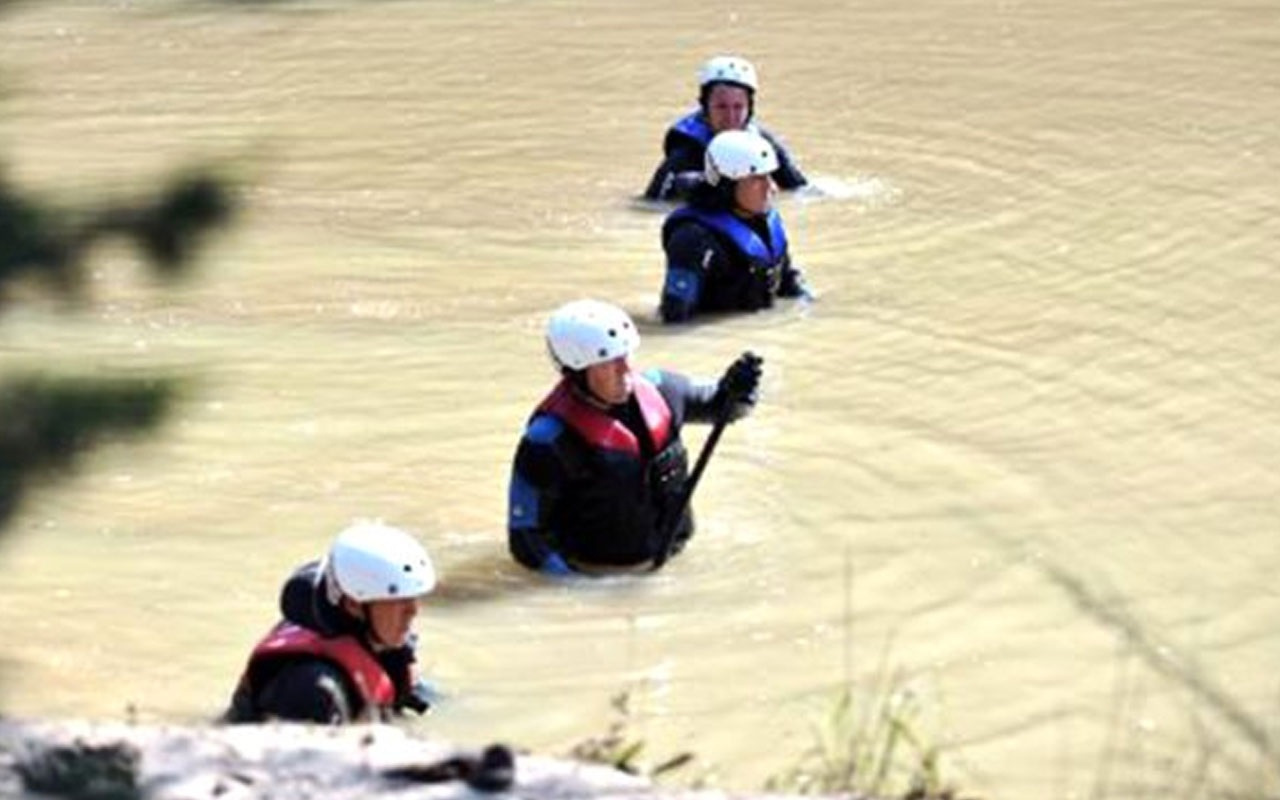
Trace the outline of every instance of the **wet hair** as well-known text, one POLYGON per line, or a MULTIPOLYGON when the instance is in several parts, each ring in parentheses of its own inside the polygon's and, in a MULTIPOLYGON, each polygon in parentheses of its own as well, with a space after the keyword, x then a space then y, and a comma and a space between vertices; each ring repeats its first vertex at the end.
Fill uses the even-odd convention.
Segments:
POLYGON ((718 80, 708 82, 700 87, 698 103, 704 115, 709 115, 708 106, 711 92, 717 86, 722 85, 744 89, 748 98, 748 111, 747 120, 749 121, 754 118, 754 110, 755 92, 750 86, 732 81, 718 80))
POLYGON ((576 370, 566 366, 561 366, 561 375, 568 380, 574 387, 589 394, 590 392, 587 381, 587 368, 576 370))

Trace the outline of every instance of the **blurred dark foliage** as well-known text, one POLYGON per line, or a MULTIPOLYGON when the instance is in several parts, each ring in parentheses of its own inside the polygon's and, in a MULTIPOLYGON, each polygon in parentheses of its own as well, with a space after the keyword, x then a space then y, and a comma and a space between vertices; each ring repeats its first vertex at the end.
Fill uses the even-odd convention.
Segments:
MULTIPOLYGON (((236 202, 230 183, 212 172, 194 172, 174 177, 151 198, 142 201, 110 203, 90 209, 68 209, 42 201, 17 189, 0 176, 0 313, 11 301, 6 290, 20 278, 36 279, 57 294, 74 297, 81 293, 89 250, 107 237, 131 241, 158 275, 172 277, 188 270, 204 237, 230 222, 236 202)), ((163 418, 177 387, 172 379, 152 378, 46 378, 0 376, 0 530, 10 519, 33 481, 73 467, 77 453, 110 433, 134 432, 152 427, 163 418)))
MULTIPOLYGON (((131 202, 110 202, 94 208, 73 209, 46 202, 13 186, 0 175, 0 313, 10 304, 8 289, 20 279, 33 279, 60 296, 77 297, 81 294, 91 247, 107 238, 130 240, 157 274, 171 278, 188 270, 203 239, 232 220, 236 200, 230 182, 211 171, 196 171, 175 176, 149 198, 131 202)), ((82 378, 58 379, 0 376, 0 530, 11 519, 24 493, 36 480, 73 467, 76 455, 93 442, 109 434, 134 432, 152 427, 162 419, 177 388, 172 378, 82 378)))
POLYGON ((161 275, 173 276, 186 268, 206 234, 230 221, 235 203, 228 183, 210 171, 185 174, 174 178, 151 199, 142 201, 109 203, 98 209, 69 209, 41 201, 13 187, 0 172, 0 307, 6 302, 5 288, 22 276, 37 277, 62 294, 77 295, 83 282, 85 260, 93 246, 108 238, 121 238, 132 242, 161 275))
MULTIPOLYGON (((213 169, 183 170, 143 197, 76 207, 51 201, 12 183, 0 159, 0 314, 16 302, 14 290, 19 283, 65 298, 79 299, 82 295, 94 247, 107 240, 131 242, 156 275, 171 279, 188 272, 204 239, 233 220, 237 196, 230 180, 213 169)), ((179 388, 173 377, 93 377, 51 378, 38 375, 0 375, 0 532, 10 523, 26 491, 36 483, 72 469, 84 448, 104 439, 150 429, 163 419, 179 388)), ((0 0, 0 13, 15 7, 13 0, 0 0)))
MULTIPOLYGON (((170 279, 189 271, 201 244, 211 233, 231 222, 237 202, 231 180, 211 169, 193 169, 180 172, 143 197, 76 208, 46 199, 11 182, 0 158, 0 314, 13 302, 12 290, 19 282, 44 287, 57 297, 80 298, 93 248, 106 240, 130 241, 157 275, 170 279)), ((26 491, 35 483, 72 469, 83 449, 106 438, 148 430, 163 419, 179 388, 175 379, 152 376, 138 378, 17 376, 0 374, 0 532, 11 520, 26 491)), ((0 14, 19 5, 15 0, 0 0, 0 14)))
POLYGON ((38 376, 26 376, 0 381, 0 529, 6 524, 16 509, 23 492, 33 481, 72 468, 76 455, 106 434, 146 430, 161 420, 171 405, 177 390, 175 380, 154 378, 50 378, 38 376))

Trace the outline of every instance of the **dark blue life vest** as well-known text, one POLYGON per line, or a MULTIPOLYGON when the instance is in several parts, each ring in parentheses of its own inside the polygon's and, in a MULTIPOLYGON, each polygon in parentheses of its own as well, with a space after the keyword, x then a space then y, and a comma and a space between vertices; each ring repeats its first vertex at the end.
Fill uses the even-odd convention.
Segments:
MULTIPOLYGON (((696 109, 675 121, 669 128, 664 139, 664 153, 668 156, 681 145, 687 145, 690 140, 705 149, 716 134, 701 109, 696 109)), ((746 130, 758 133, 762 133, 753 119, 747 123, 746 130)))
POLYGON ((675 146, 679 143, 679 137, 691 140, 705 148, 715 134, 701 110, 696 110, 680 118, 671 125, 664 140, 664 149, 667 155, 670 155, 675 146))
POLYGON ((788 242, 780 215, 771 208, 764 217, 769 236, 762 236, 758 225, 752 225, 731 211, 687 205, 671 213, 663 223, 662 242, 667 255, 667 272, 663 290, 664 302, 678 300, 683 310, 676 318, 684 318, 695 311, 720 311, 755 310, 772 306, 781 284, 782 274, 788 263, 788 242), (670 241, 678 228, 693 224, 707 231, 724 252, 724 257, 708 260, 701 250, 695 251, 684 245, 673 251, 670 241))
POLYGON ((712 211, 692 206, 684 206, 671 213, 664 222, 662 235, 664 244, 676 226, 688 220, 696 220, 720 235, 721 240, 731 245, 735 253, 730 254, 753 265, 770 270, 781 266, 787 254, 788 241, 781 217, 775 209, 770 209, 766 216, 771 242, 765 242, 759 234, 739 216, 727 210, 712 211))

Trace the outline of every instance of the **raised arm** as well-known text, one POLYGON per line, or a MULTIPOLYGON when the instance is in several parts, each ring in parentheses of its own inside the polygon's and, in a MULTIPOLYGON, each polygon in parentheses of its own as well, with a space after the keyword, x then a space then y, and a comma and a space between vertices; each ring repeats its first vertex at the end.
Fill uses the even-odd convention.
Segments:
POLYGON ((699 146, 688 145, 671 149, 656 169, 644 193, 645 200, 675 200, 687 197, 692 188, 703 181, 703 149, 699 146))
POLYGON ((752 411, 757 400, 758 385, 762 375, 763 359, 750 353, 745 353, 730 365, 720 378, 695 378, 665 370, 649 370, 646 375, 661 391, 678 419, 689 422, 708 423, 715 422, 728 403, 728 422, 734 422, 746 416, 752 411))

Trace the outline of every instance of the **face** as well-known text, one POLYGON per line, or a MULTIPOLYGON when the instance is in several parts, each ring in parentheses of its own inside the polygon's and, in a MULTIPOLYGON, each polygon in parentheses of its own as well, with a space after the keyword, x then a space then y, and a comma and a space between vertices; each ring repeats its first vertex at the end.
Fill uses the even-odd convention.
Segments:
POLYGON ((399 647, 405 644, 409 635, 412 623, 417 614, 418 602, 416 598, 407 598, 372 601, 366 604, 369 627, 376 640, 387 647, 399 647))
POLYGON ((763 215, 769 211, 776 188, 770 175, 755 175, 739 179, 734 186, 734 196, 736 205, 745 212, 752 215, 763 215))
POLYGON ((717 133, 728 130, 737 130, 745 128, 750 115, 750 100, 748 90, 742 87, 725 84, 717 84, 712 87, 707 99, 707 112, 708 121, 713 131, 717 133))
POLYGON ((599 399, 610 405, 619 405, 627 401, 633 389, 630 364, 626 355, 611 360, 593 365, 586 369, 586 380, 589 390, 599 399))

